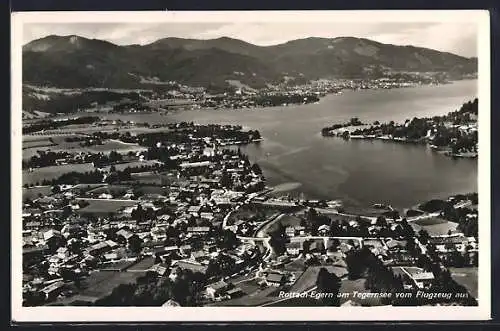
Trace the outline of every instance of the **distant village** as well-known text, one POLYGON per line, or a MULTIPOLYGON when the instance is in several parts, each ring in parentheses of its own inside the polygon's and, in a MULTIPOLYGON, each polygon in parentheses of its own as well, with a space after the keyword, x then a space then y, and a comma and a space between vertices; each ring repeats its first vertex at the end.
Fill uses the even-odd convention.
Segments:
MULTIPOLYGON (((23 119, 28 120, 52 117, 66 113, 68 109, 78 112, 140 113, 200 109, 252 109, 258 107, 271 107, 315 103, 328 94, 340 94, 345 90, 387 89, 404 88, 426 85, 437 85, 450 83, 444 74, 432 72, 427 73, 415 72, 396 72, 386 71, 378 78, 350 79, 321 79, 309 81, 299 74, 297 77, 284 75, 281 81, 258 89, 246 85, 237 80, 227 80, 224 86, 208 88, 204 87, 190 86, 174 81, 163 82, 153 77, 144 81, 156 87, 152 89, 133 89, 129 90, 100 88, 70 89, 58 89, 28 85, 24 87, 29 95, 36 101, 32 107, 39 108, 28 111, 23 111, 23 119)), ((245 74, 240 72, 233 72, 236 76, 245 74)))

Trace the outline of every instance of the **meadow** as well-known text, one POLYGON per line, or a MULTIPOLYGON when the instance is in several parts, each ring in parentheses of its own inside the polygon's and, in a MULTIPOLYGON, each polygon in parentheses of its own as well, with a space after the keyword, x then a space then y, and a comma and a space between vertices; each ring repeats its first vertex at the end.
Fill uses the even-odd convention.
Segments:
POLYGON ((94 170, 92 163, 85 163, 81 164, 73 164, 53 166, 44 167, 40 168, 36 168, 31 172, 26 170, 22 172, 22 176, 23 184, 32 184, 41 183, 44 179, 49 180, 56 179, 62 174, 74 171, 77 172, 88 172, 94 170))

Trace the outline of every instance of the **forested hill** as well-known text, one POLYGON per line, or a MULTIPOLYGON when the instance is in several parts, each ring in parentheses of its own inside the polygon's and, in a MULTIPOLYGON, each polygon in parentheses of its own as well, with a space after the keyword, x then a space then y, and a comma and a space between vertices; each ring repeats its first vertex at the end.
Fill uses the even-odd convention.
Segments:
POLYGON ((31 42, 23 46, 23 83, 29 84, 70 88, 82 87, 137 88, 152 82, 156 84, 163 82, 174 81, 194 86, 205 86, 224 84, 226 80, 236 80, 253 87, 262 87, 267 84, 281 81, 286 77, 299 77, 307 79, 330 78, 355 78, 378 77, 383 71, 444 72, 452 78, 477 72, 477 58, 469 58, 425 48, 384 44, 367 39, 344 37, 330 39, 322 38, 310 38, 295 40, 282 44, 264 47, 225 37, 208 40, 169 38, 161 39, 150 44, 121 46, 105 41, 77 36, 58 36, 52 35, 31 42))

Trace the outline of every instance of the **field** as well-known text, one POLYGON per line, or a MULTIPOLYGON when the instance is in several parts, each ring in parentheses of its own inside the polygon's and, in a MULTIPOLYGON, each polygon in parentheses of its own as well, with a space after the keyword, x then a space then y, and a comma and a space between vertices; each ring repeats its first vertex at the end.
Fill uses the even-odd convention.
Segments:
POLYGON ((23 135, 22 139, 23 145, 26 143, 28 143, 40 141, 44 141, 49 142, 49 138, 51 138, 51 136, 47 136, 31 135, 23 135))
POLYGON ((28 199, 32 199, 32 200, 37 198, 41 195, 42 196, 50 195, 52 192, 52 187, 50 186, 37 186, 39 187, 34 187, 26 189, 27 188, 23 188, 22 191, 23 200, 28 199))
POLYGON ((414 223, 419 225, 422 226, 434 225, 447 223, 448 221, 442 218, 438 217, 428 217, 430 218, 425 218, 414 221, 414 223))
POLYGON ((109 263, 100 267, 100 270, 103 271, 122 271, 129 268, 130 267, 136 263, 133 261, 127 261, 123 260, 125 261, 120 261, 112 263, 109 263))
POLYGON ((54 151, 82 152, 87 152, 98 153, 96 152, 108 153, 112 151, 123 153, 133 152, 147 150, 147 148, 140 146, 136 144, 130 144, 126 143, 116 140, 108 140, 104 141, 102 145, 84 146, 80 146, 80 142, 66 142, 60 139, 58 145, 53 148, 54 151))
POLYGON ((77 184, 71 189, 79 194, 82 194, 88 191, 101 187, 108 185, 106 184, 100 183, 98 184, 77 184))
POLYGON ((344 213, 348 214, 364 216, 373 217, 377 217, 389 211, 386 209, 380 209, 368 207, 357 207, 345 206, 344 209, 344 213))
POLYGON ((89 205, 77 211, 81 214, 103 214, 114 213, 118 212, 121 208, 129 206, 133 206, 137 204, 137 201, 131 200, 130 201, 124 200, 115 200, 97 199, 92 200, 87 200, 89 203, 89 205))
POLYGON ((131 175, 132 179, 132 181, 140 184, 143 185, 151 184, 152 185, 164 185, 164 186, 168 185, 172 182, 171 181, 168 176, 163 175, 151 172, 143 172, 139 173, 134 173, 131 175))
POLYGON ((478 267, 469 267, 465 268, 449 268, 453 279, 458 283, 464 286, 468 289, 470 294, 476 298, 478 297, 478 267))
MULTIPOLYGON (((95 153, 100 152, 107 153, 114 151, 124 153, 148 150, 145 147, 130 143, 125 143, 118 140, 109 139, 104 141, 102 145, 84 146, 80 146, 80 141, 70 142, 65 141, 66 138, 71 137, 80 137, 84 135, 74 132, 75 128, 70 130, 58 131, 51 134, 49 132, 42 136, 34 135, 23 135, 23 158, 25 159, 35 155, 37 150, 67 151, 70 152, 91 152, 95 153)), ((94 131, 100 131, 103 129, 97 128, 90 128, 94 131)))
POLYGON ((86 172, 94 170, 92 163, 84 163, 82 164, 73 164, 36 168, 31 172, 27 171, 23 171, 22 175, 23 177, 23 184, 34 184, 37 182, 41 183, 44 179, 49 180, 58 178, 61 174, 74 171, 77 172, 86 172))
POLYGON ((286 228, 288 226, 299 226, 301 221, 302 220, 298 217, 294 215, 287 214, 279 218, 279 222, 286 228))
POLYGON ((137 278, 144 275, 144 273, 138 272, 110 272, 104 271, 102 272, 94 272, 86 279, 82 283, 86 288, 79 293, 85 296, 102 298, 109 294, 116 287, 121 284, 135 283, 137 278))
POLYGON ((300 224, 300 218, 294 215, 286 214, 282 216, 277 218, 262 228, 261 232, 268 233, 274 231, 278 225, 278 223, 281 223, 285 228, 289 226, 299 226, 300 224))
POLYGON ((94 196, 99 195, 103 193, 108 193, 114 196, 114 197, 118 197, 126 193, 127 189, 129 189, 129 186, 125 185, 102 185, 95 188, 91 189, 86 192, 87 196, 94 196))
MULTIPOLYGON (((327 216, 332 220, 334 220, 338 222, 346 221, 347 222, 351 221, 356 220, 360 217, 359 216, 349 215, 344 215, 333 213, 321 213, 326 216, 327 216)), ((371 223, 371 220, 366 218, 361 217, 361 221, 363 221, 368 224, 371 223)))
MULTIPOLYGON (((37 182, 41 183, 45 179, 50 180, 58 178, 62 174, 74 171, 75 172, 80 172, 80 173, 92 171, 94 170, 92 163, 84 163, 80 164, 72 164, 53 166, 44 167, 40 168, 36 168, 31 172, 27 171, 23 171, 23 184, 34 184, 37 182)), ((150 160, 141 162, 140 161, 124 163, 115 165, 117 170, 122 170, 128 167, 139 167, 154 164, 158 162, 153 160, 149 161, 150 160)))
POLYGON ((410 222, 415 230, 418 231, 421 229, 425 229, 430 235, 443 235, 447 234, 450 230, 453 232, 457 229, 458 223, 451 222, 441 218, 437 217, 430 217, 432 218, 427 218, 415 221, 416 222, 410 222))
POLYGON ((53 145, 49 147, 47 146, 43 147, 39 147, 27 148, 22 150, 22 158, 23 160, 27 160, 34 156, 39 154, 38 151, 45 151, 52 150, 53 145))
POLYGON ((48 138, 42 137, 44 138, 37 137, 37 139, 35 139, 23 140, 22 145, 23 150, 25 149, 29 149, 39 147, 43 147, 54 146, 55 144, 48 138))
POLYGON ((254 216, 259 215, 267 220, 274 215, 278 215, 278 211, 272 208, 262 208, 258 207, 254 208, 250 206, 246 205, 237 210, 232 212, 228 220, 228 224, 232 224, 238 220, 248 220, 254 216))
POLYGON ((98 145, 87 147, 87 151, 92 152, 101 152, 108 153, 112 151, 115 151, 123 153, 142 151, 147 150, 147 148, 134 144, 127 144, 122 142, 116 141, 108 141, 102 145, 98 145))

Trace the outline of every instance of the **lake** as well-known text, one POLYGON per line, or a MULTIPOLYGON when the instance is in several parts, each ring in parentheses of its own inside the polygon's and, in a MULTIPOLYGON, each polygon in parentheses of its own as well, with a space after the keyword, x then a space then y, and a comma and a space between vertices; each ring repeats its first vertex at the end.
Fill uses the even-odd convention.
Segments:
POLYGON ((266 108, 231 110, 203 110, 181 111, 165 115, 153 114, 109 115, 105 117, 154 123, 178 121, 192 121, 199 123, 239 124, 260 131, 265 140, 257 145, 242 147, 251 160, 260 164, 270 185, 294 183, 294 194, 301 192, 308 198, 327 199, 342 199, 346 204, 367 206, 378 202, 391 204, 397 208, 408 207, 425 200, 461 193, 477 191, 477 159, 454 159, 435 153, 425 146, 379 141, 347 141, 334 137, 322 137, 320 131, 323 127, 347 121, 352 117, 358 117, 361 121, 370 123, 376 120, 400 122, 415 117, 442 115, 457 109, 465 102, 477 96, 477 80, 464 80, 445 85, 383 90, 344 91, 342 95, 329 95, 316 104, 266 108))

